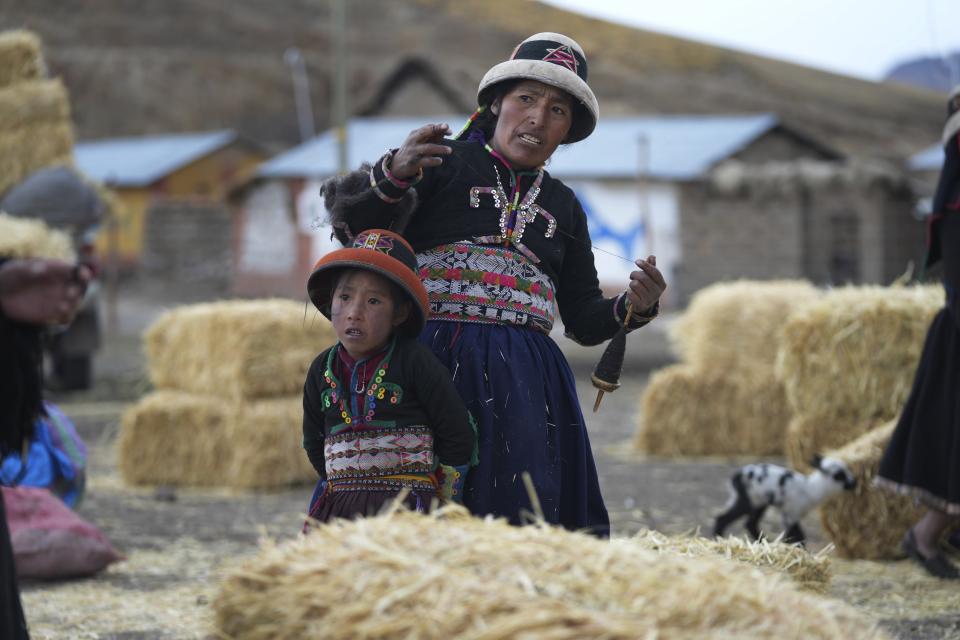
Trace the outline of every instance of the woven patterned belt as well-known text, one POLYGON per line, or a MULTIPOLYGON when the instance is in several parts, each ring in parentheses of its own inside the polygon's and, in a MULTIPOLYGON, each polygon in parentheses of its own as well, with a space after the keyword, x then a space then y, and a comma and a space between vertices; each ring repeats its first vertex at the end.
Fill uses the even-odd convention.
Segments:
POLYGON ((553 283, 545 273, 522 254, 502 247, 485 246, 463 242, 439 246, 417 254, 420 277, 428 293, 431 307, 430 319, 465 322, 511 324, 541 331, 548 334, 553 327, 555 294, 553 283))
POLYGON ((344 431, 328 437, 324 446, 328 481, 333 490, 357 490, 380 489, 391 490, 407 487, 414 489, 432 489, 434 485, 428 476, 434 469, 433 434, 427 426, 414 426, 344 431))

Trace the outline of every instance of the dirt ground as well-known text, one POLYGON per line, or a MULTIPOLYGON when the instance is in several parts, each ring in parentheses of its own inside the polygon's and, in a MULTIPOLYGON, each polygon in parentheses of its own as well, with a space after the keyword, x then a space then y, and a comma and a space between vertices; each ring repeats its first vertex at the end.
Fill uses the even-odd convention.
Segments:
MULTIPOLYGON (((90 448, 88 489, 79 513, 99 527, 128 558, 92 579, 22 584, 25 609, 33 638, 74 638, 114 640, 210 638, 212 633, 210 604, 223 571, 235 562, 256 552, 259 538, 288 539, 298 532, 312 487, 265 493, 233 493, 223 490, 158 491, 125 487, 116 473, 115 444, 120 418, 127 405, 148 389, 138 333, 164 306, 130 297, 119 309, 112 335, 97 359, 97 383, 93 390, 53 398, 74 421, 90 448)), ((628 535, 646 527, 670 534, 709 529, 712 515, 726 502, 725 481, 734 467, 748 460, 716 459, 665 460, 640 457, 631 447, 640 395, 652 369, 669 361, 662 329, 649 331, 644 347, 633 336, 627 352, 635 356, 625 373, 622 388, 606 396, 599 413, 587 416, 603 489, 616 535, 628 535)), ((906 561, 883 563, 834 559, 831 595, 867 613, 896 638, 926 640, 960 638, 960 586, 927 577, 906 561)), ((587 351, 571 346, 568 355, 574 366, 583 405, 589 412, 595 393, 589 384, 589 372, 600 350, 587 351)), ((827 545, 816 515, 811 514, 803 522, 812 552, 827 545)), ((768 516, 767 529, 779 533, 777 522, 768 516)))

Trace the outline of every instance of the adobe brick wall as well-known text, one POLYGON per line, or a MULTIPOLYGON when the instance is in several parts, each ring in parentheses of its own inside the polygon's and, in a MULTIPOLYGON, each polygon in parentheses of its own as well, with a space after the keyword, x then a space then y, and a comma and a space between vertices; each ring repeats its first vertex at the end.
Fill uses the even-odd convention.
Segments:
POLYGON ((724 196, 710 193, 704 183, 685 183, 680 189, 680 227, 681 259, 675 270, 675 291, 680 305, 685 305, 695 291, 716 281, 739 278, 762 279, 797 278, 803 276, 802 214, 800 204, 796 199, 785 197, 768 199, 746 196, 724 196))
POLYGON ((925 225, 912 216, 914 197, 903 185, 885 180, 838 181, 815 187, 798 182, 779 185, 769 189, 745 188, 732 192, 722 192, 703 182, 690 182, 681 186, 679 208, 682 257, 676 271, 674 289, 682 306, 695 291, 716 281, 739 278, 757 279, 806 278, 817 284, 888 284, 904 273, 911 261, 917 266, 923 252, 925 225), (838 263, 840 253, 849 259, 838 263))
POLYGON ((169 201, 154 203, 148 211, 145 229, 144 250, 139 276, 143 286, 170 289, 189 300, 225 296, 230 292, 233 269, 233 217, 227 207, 213 203, 169 201))

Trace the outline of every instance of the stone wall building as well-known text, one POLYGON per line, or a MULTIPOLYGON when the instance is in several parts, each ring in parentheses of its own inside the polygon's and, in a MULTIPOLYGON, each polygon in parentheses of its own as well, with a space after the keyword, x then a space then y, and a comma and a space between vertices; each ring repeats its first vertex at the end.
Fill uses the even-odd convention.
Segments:
MULTIPOLYGON (((817 284, 871 283, 886 284, 904 273, 922 249, 923 226, 912 214, 914 197, 907 179, 897 169, 855 162, 767 114, 719 116, 652 116, 603 118, 590 138, 557 151, 546 169, 575 190, 588 216, 592 244, 601 285, 611 295, 625 287, 635 258, 654 253, 670 284, 664 303, 669 308, 683 307, 695 291, 718 280, 742 278, 806 278, 817 284)), ((318 188, 324 179, 338 173, 337 137, 332 130, 265 163, 238 196, 237 294, 262 295, 270 291, 300 294, 311 264, 335 244, 330 241, 318 188)), ((383 117, 353 119, 347 127, 348 167, 374 161, 423 122, 448 122, 455 131, 466 116, 413 118, 383 117)))

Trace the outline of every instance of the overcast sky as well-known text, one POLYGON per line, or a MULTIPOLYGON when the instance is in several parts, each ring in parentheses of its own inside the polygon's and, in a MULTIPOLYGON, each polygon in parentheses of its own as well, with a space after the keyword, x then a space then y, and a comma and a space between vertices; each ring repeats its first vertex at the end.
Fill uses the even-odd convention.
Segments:
MULTIPOLYGON (((907 58, 926 56, 938 57, 960 49, 960 0, 544 0, 549 4, 623 24, 663 32, 872 80, 879 80, 891 66, 907 58)), ((954 70, 955 82, 960 83, 960 70, 954 70)))

